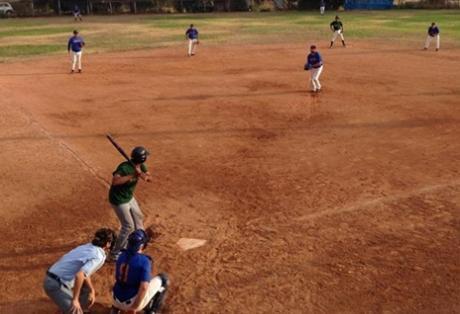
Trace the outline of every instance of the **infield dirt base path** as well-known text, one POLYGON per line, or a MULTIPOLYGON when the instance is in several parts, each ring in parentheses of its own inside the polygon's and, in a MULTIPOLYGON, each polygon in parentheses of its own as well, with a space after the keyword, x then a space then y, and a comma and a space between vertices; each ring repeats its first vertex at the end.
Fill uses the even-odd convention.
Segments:
MULTIPOLYGON (((122 160, 103 135, 110 131, 126 149, 143 144, 153 152, 148 162, 154 176, 153 184, 139 184, 137 196, 149 223, 157 223, 162 236, 148 250, 159 270, 169 272, 172 282, 165 313, 336 313, 341 312, 442 313, 460 312, 460 114, 459 97, 460 49, 423 52, 408 46, 357 42, 348 48, 320 49, 326 62, 321 80, 325 90, 318 96, 308 93, 308 75, 302 70, 305 57, 304 44, 283 45, 199 47, 198 56, 186 59, 183 47, 144 51, 83 56, 84 74, 70 75, 66 56, 0 64, 0 103, 1 181, 0 232, 3 241, 0 256, 0 313, 53 313, 56 309, 44 296, 41 286, 45 270, 66 251, 88 239, 99 226, 119 226, 107 200, 107 183, 115 166, 122 160), (206 239, 206 245, 185 252, 175 245, 180 238, 206 239)), ((95 313, 107 313, 114 266, 106 265, 94 278, 98 293, 95 313)))

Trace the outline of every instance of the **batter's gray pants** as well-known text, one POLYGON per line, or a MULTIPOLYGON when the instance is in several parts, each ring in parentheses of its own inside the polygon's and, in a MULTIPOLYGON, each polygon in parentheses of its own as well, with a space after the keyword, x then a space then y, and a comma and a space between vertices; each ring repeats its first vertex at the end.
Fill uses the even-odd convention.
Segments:
POLYGON ((116 257, 122 249, 126 247, 128 237, 130 233, 137 229, 144 229, 143 220, 144 217, 138 204, 134 197, 127 203, 116 205, 111 204, 111 205, 120 221, 121 226, 117 240, 113 249, 111 253, 112 258, 116 257))
MULTIPOLYGON (((50 298, 59 308, 59 309, 65 313, 69 313, 72 306, 73 290, 66 286, 66 285, 59 282, 57 280, 46 275, 43 286, 46 293, 50 298)), ((87 309, 87 308, 90 303, 89 298, 90 290, 87 285, 84 284, 81 290, 80 295, 80 303, 83 309, 87 309)))

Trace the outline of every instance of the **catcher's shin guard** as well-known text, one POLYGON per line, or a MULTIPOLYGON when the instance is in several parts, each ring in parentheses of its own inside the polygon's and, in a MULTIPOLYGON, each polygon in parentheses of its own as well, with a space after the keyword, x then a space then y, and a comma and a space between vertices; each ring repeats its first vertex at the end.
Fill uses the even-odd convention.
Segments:
POLYGON ((167 289, 169 285, 169 279, 166 273, 161 273, 158 275, 161 279, 162 283, 162 290, 155 294, 155 295, 150 301, 144 309, 144 313, 147 314, 151 314, 158 313, 158 312, 161 308, 166 295, 167 289))

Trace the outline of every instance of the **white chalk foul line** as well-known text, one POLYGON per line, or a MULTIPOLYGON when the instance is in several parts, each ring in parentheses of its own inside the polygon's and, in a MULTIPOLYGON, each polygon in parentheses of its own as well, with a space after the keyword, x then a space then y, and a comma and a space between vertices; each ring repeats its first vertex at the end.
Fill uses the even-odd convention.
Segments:
POLYGON ((304 215, 296 218, 295 221, 301 221, 312 220, 326 216, 335 215, 348 212, 352 212, 381 204, 388 203, 411 197, 417 195, 440 190, 457 185, 460 185, 460 179, 440 184, 430 185, 417 189, 405 192, 399 193, 389 196, 381 197, 361 202, 344 207, 333 208, 324 210, 310 214, 304 215))
POLYGON ((31 124, 34 124, 39 130, 43 134, 50 140, 57 143, 59 146, 71 154, 72 157, 78 162, 97 179, 100 183, 106 187, 110 187, 109 182, 105 178, 98 174, 98 173, 90 164, 80 157, 78 153, 73 150, 68 144, 61 140, 55 137, 47 130, 27 111, 22 107, 20 108, 22 113, 27 117, 31 124))

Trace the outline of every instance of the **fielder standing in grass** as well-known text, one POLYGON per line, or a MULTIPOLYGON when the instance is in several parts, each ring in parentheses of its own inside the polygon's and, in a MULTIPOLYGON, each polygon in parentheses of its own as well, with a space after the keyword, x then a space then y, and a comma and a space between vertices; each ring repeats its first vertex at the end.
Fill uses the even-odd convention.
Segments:
POLYGON ((74 8, 73 12, 74 18, 75 21, 79 20, 82 21, 82 15, 80 9, 78 5, 75 5, 74 8))
POLYGON ((199 34, 197 29, 195 28, 193 24, 190 24, 190 26, 187 30, 185 34, 188 41, 188 56, 194 56, 196 51, 196 45, 199 44, 198 35, 199 34))
POLYGON ((337 37, 340 37, 342 41, 343 47, 347 46, 346 45, 344 40, 343 31, 343 25, 341 21, 340 20, 339 16, 336 16, 334 20, 330 24, 330 28, 333 33, 332 39, 331 40, 330 47, 331 49, 337 37))
POLYGON ((324 15, 325 11, 325 5, 326 7, 325 0, 320 0, 320 14, 323 15, 324 15))
POLYGON ((312 72, 311 73, 311 79, 312 91, 315 92, 320 92, 321 88, 321 85, 319 79, 323 69, 323 61, 321 56, 317 50, 315 45, 310 46, 310 52, 307 57, 306 63, 304 66, 304 70, 312 72))
POLYGON ((76 30, 73 31, 73 36, 69 38, 68 45, 68 52, 71 56, 72 62, 71 74, 75 72, 77 65, 78 67, 78 73, 82 73, 82 56, 83 48, 85 45, 83 38, 79 36, 79 32, 76 30))
POLYGON ((434 21, 428 29, 428 32, 424 48, 424 50, 427 50, 429 47, 432 40, 435 39, 436 41, 436 51, 438 51, 440 47, 440 31, 438 27, 434 21))

